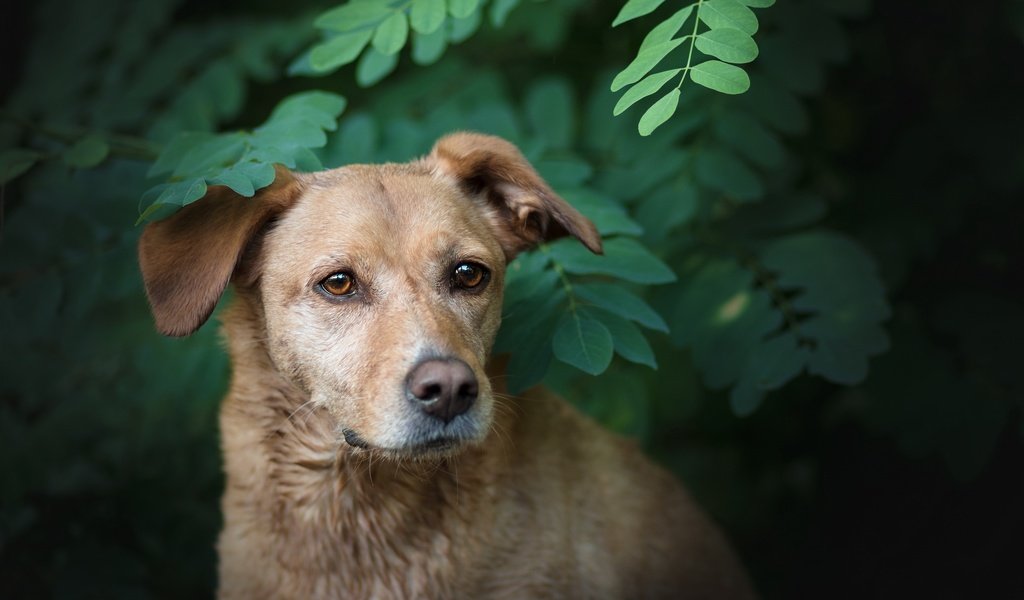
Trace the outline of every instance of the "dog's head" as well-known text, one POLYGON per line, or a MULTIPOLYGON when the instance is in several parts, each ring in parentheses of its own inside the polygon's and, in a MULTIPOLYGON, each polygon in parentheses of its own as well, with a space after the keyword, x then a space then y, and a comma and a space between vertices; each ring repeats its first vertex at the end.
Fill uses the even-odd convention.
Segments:
POLYGON ((214 186, 205 198, 146 228, 138 245, 141 268, 158 329, 167 335, 189 335, 206 321, 230 280, 256 298, 267 349, 274 366, 336 420, 338 433, 352 446, 406 456, 445 454, 484 438, 492 422, 493 394, 484 368, 500 322, 505 265, 519 252, 543 240, 572 234, 593 251, 600 252, 600 239, 592 223, 554 193, 512 144, 496 137, 461 132, 441 138, 427 157, 408 164, 357 165, 303 176, 280 170, 274 184, 250 200, 214 186))

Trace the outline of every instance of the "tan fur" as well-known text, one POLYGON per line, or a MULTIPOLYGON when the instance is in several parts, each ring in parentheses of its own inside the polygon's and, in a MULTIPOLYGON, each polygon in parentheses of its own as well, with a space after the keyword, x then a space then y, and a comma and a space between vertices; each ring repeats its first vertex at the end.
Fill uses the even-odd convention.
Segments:
POLYGON ((225 526, 219 541, 221 598, 637 598, 742 599, 754 597, 744 573, 721 535, 671 476, 645 459, 635 446, 610 434, 540 388, 514 399, 505 393, 502 361, 488 358, 499 325, 505 261, 540 240, 570 233, 598 252, 601 244, 593 225, 554 193, 510 143, 489 136, 461 133, 441 139, 429 157, 404 165, 353 166, 315 174, 286 177, 253 200, 215 196, 148 228, 140 244, 140 262, 159 328, 170 335, 190 334, 208 317, 209 296, 221 294, 233 271, 237 298, 223 316, 234 372, 220 416, 227 482, 223 503, 225 526), (408 372, 423 357, 454 356, 468 364, 479 380, 480 396, 470 410, 444 426, 425 417, 403 390, 408 372), (451 289, 447 279, 454 263, 468 259, 492 269, 491 282, 478 294, 451 289), (359 287, 356 295, 338 302, 316 291, 316 284, 339 269, 353 272, 359 287), (436 435, 457 440, 445 448, 427 449, 418 445, 436 435), (355 431, 368 447, 349 447, 341 431, 355 431))

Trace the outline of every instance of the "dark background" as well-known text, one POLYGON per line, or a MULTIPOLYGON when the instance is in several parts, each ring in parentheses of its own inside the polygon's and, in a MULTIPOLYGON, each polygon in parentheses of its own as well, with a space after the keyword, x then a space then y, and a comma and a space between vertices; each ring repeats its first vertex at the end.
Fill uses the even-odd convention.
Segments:
MULTIPOLYGON (((1024 12, 1018 2, 940 2, 877 2, 841 22, 849 56, 821 70, 822 82, 801 96, 811 121, 806 131, 785 140, 802 176, 830 202, 825 224, 858 240, 878 263, 894 315, 886 324, 891 348, 873 360, 867 381, 845 388, 805 375, 771 395, 751 417, 731 414, 725 392, 705 389, 688 355, 665 338, 653 339, 662 368, 655 372, 619 363, 597 381, 551 374, 553 384, 607 425, 640 439, 656 458, 677 472, 730 533, 766 598, 1024 598, 1024 382, 1022 378, 1024 226, 1024 12), (651 397, 643 406, 625 405, 606 392, 622 382, 641 384, 651 397)), ((40 167, 4 188, 0 258, 0 588, 8 598, 192 598, 212 595, 221 485, 215 416, 228 369, 212 323, 189 340, 163 340, 152 329, 134 262, 135 218, 146 165, 122 159, 95 171, 74 172, 59 165, 40 167)), ((5 6, 0 39, 4 116, 146 136, 153 123, 174 114, 177 83, 136 106, 116 93, 100 103, 100 89, 121 90, 108 66, 119 48, 140 43, 138 66, 154 56, 122 26, 126 2, 5 6), (95 31, 94 51, 75 51, 95 31)), ((506 77, 512 100, 539 72, 565 77, 583 99, 607 70, 624 66, 652 21, 609 29, 619 3, 550 2, 531 6, 501 34, 485 29, 441 61, 462 61, 469 79, 482 65, 506 77), (525 33, 543 17, 555 23, 546 37, 525 33)), ((242 108, 218 122, 223 129, 253 125, 286 93, 311 87, 332 88, 366 111, 390 85, 423 69, 404 61, 393 77, 370 89, 356 88, 349 68, 322 81, 282 78, 283 65, 314 37, 308 20, 323 7, 314 3, 154 2, 170 16, 148 35, 155 39, 188 29, 200 40, 225 36, 174 76, 184 83, 237 36, 264 35, 253 23, 297 22, 265 55, 276 76, 248 75, 242 108)), ((5 125, 4 144, 54 144, 35 130, 5 125)), ((672 309, 672 291, 653 295, 662 312, 672 309)), ((773 8, 760 12, 771 28, 773 8)))

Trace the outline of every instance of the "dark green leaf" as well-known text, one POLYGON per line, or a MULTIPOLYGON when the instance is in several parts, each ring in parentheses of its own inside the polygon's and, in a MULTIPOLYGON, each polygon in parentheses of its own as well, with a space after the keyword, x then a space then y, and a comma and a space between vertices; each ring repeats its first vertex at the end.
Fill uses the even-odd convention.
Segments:
POLYGON ((628 214, 621 204, 613 199, 588 189, 577 189, 562 190, 562 196, 594 223, 600 233, 604 236, 617 234, 638 235, 642 233, 642 228, 628 216, 628 214))
POLYGON ((566 240, 553 243, 549 249, 553 259, 559 262, 566 271, 576 274, 601 274, 614 276, 631 282, 653 284, 675 281, 675 275, 667 265, 651 253, 638 242, 629 238, 615 238, 604 242, 604 255, 594 255, 575 240, 566 240))
POLYGON ((552 148, 563 148, 568 147, 573 136, 575 120, 574 107, 575 103, 571 88, 564 79, 549 79, 537 83, 528 90, 525 101, 526 116, 536 135, 547 142, 552 148))
POLYGON ((740 201, 751 201, 759 199, 763 196, 763 187, 759 177, 752 170, 733 154, 722 149, 713 147, 698 154, 696 159, 695 168, 697 178, 699 182, 713 189, 724 193, 740 201))
POLYGON ((63 155, 63 159, 66 164, 71 167, 80 169, 93 167, 99 164, 108 156, 110 148, 109 145, 103 136, 99 135, 90 135, 81 139, 67 149, 63 155))
POLYGON ((490 15, 491 22, 494 27, 499 28, 503 26, 510 12, 519 4, 520 0, 494 0, 491 6, 490 15))
POLYGON ((29 150, 20 149, 4 150, 0 155, 0 185, 4 185, 30 169, 42 156, 40 153, 29 150))
POLYGON ((717 136, 750 161, 768 169, 775 169, 781 167, 785 156, 785 148, 777 136, 766 128, 756 119, 742 112, 736 111, 726 111, 714 123, 714 129, 717 136))
POLYGON ((648 328, 668 333, 668 327, 664 320, 642 299, 619 285, 595 282, 593 283, 578 283, 573 285, 573 289, 580 299, 625 318, 635 321, 648 328))
POLYGON ((628 361, 645 365, 653 369, 657 369, 657 364, 654 353, 649 343, 639 328, 628 320, 605 310, 590 308, 581 308, 580 311, 586 313, 600 321, 608 330, 612 336, 614 351, 628 361))
POLYGON ((606 326, 593 317, 585 313, 575 311, 564 314, 555 331, 552 343, 554 355, 562 361, 592 375, 597 375, 603 372, 611 362, 614 347, 611 334, 606 326))

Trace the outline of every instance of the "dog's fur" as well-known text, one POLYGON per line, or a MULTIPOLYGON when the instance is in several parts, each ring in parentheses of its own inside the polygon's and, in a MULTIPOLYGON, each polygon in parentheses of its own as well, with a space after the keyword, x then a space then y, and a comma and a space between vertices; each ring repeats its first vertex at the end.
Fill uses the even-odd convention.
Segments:
POLYGON ((169 336, 191 334, 207 319, 230 280, 235 283, 235 299, 223 316, 234 373, 220 416, 227 481, 223 504, 225 526, 219 541, 221 598, 631 598, 748 599, 754 595, 730 547, 670 474, 648 462, 634 445, 607 433, 560 400, 538 388, 516 399, 504 394, 502 360, 488 358, 500 321, 504 267, 519 252, 545 239, 571 234, 596 253, 601 240, 590 222, 557 196, 510 143, 490 136, 462 132, 440 139, 429 156, 411 163, 346 167, 310 175, 279 171, 276 182, 253 199, 239 198, 223 187, 212 187, 204 199, 145 229, 139 247, 141 267, 158 328, 169 336), (458 359, 467 363, 479 382, 479 396, 470 409, 446 424, 425 414, 406 393, 406 378, 418 361, 433 357, 458 359), (480 290, 454 289, 450 274, 455 264, 466 259, 490 268, 491 280, 480 290), (342 269, 354 274, 358 290, 349 298, 329 298, 316 284, 342 269))

